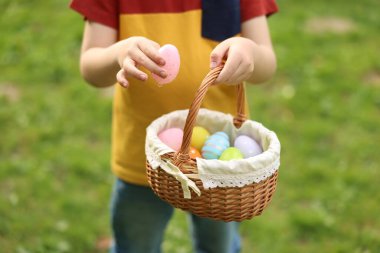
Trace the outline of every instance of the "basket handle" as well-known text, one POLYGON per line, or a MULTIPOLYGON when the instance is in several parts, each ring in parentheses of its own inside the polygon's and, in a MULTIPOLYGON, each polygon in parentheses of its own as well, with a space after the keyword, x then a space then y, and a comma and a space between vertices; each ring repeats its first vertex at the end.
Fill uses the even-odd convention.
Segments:
MULTIPOLYGON (((223 65, 215 68, 210 71, 203 80, 201 84, 196 93, 195 98, 192 103, 190 107, 189 111, 184 128, 184 133, 181 147, 177 154, 175 160, 177 161, 174 163, 178 164, 182 163, 190 159, 189 155, 189 151, 192 134, 193 130, 200 107, 209 88, 215 81, 222 70, 223 69, 223 65)), ((234 118, 233 122, 235 127, 239 128, 246 119, 245 104, 245 92, 244 83, 237 84, 237 114, 234 118)))

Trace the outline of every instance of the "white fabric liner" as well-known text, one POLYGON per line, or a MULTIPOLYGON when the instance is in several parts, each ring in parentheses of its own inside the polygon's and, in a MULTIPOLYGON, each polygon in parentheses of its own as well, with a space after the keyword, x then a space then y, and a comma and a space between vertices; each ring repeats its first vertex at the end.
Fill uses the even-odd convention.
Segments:
MULTIPOLYGON (((232 115, 206 109, 200 109, 197 118, 196 125, 205 127, 211 134, 220 131, 226 132, 230 138, 230 144, 232 144, 237 136, 242 135, 247 135, 259 142, 263 149, 263 153, 250 158, 229 161, 209 160, 197 158, 197 166, 199 176, 203 184, 204 188, 227 187, 241 187, 248 184, 257 183, 273 175, 280 165, 280 143, 275 133, 267 129, 260 123, 247 119, 239 129, 234 128, 232 115)), ((160 167, 172 175, 181 182, 185 198, 190 198, 189 186, 199 195, 201 193, 192 180, 185 176, 176 166, 161 159, 161 155, 175 151, 161 142, 157 135, 161 131, 168 128, 175 127, 184 128, 188 110, 179 110, 164 115, 154 121, 148 126, 145 147, 147 159, 154 170, 160 167)))

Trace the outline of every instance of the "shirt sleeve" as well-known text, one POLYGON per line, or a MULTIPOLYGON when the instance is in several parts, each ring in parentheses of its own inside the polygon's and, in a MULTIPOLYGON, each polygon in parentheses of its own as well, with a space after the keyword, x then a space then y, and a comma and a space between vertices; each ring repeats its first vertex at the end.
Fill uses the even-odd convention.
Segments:
POLYGON ((278 7, 275 1, 276 0, 240 0, 241 2, 241 22, 247 21, 248 20, 252 18, 264 15, 268 16, 277 12, 278 11, 278 7))
POLYGON ((118 1, 114 0, 72 0, 70 4, 70 8, 74 10, 83 15, 85 19, 92 21, 97 22, 115 29, 118 30, 119 20, 118 1))

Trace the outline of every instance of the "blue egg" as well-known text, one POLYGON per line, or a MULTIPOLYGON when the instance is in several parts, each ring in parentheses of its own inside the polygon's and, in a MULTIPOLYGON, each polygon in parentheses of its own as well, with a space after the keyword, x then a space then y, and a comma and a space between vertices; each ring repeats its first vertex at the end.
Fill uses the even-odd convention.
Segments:
POLYGON ((206 140, 205 144, 202 149, 202 157, 206 159, 218 159, 221 155, 225 149, 226 149, 230 146, 229 139, 228 135, 226 133, 222 132, 216 132, 216 133, 212 135, 206 140))

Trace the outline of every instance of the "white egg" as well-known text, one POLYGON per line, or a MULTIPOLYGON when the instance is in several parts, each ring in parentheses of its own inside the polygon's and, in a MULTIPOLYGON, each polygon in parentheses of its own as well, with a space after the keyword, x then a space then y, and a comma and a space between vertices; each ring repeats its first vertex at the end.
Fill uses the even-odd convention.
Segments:
POLYGON ((235 139, 234 146, 240 150, 245 158, 247 158, 255 156, 262 153, 263 151, 261 146, 252 138, 248 136, 244 135, 240 135, 235 139))

